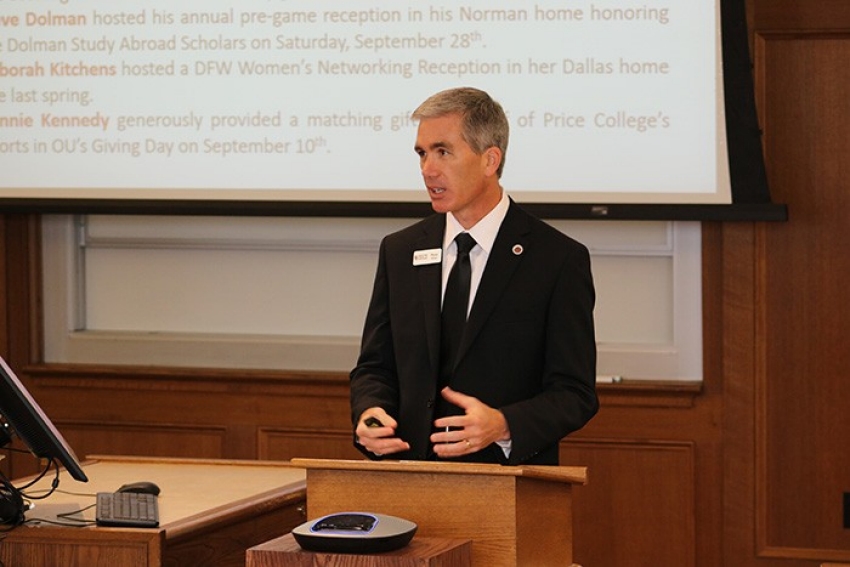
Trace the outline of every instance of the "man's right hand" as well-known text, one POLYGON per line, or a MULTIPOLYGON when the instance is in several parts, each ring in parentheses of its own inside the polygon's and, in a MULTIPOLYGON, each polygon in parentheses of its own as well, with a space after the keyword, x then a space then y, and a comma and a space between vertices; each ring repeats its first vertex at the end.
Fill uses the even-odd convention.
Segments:
POLYGON ((357 438, 357 442, 367 450, 377 456, 384 456, 404 451, 409 450, 409 444, 396 436, 395 431, 398 423, 380 407, 374 407, 366 410, 361 414, 355 433, 357 438))

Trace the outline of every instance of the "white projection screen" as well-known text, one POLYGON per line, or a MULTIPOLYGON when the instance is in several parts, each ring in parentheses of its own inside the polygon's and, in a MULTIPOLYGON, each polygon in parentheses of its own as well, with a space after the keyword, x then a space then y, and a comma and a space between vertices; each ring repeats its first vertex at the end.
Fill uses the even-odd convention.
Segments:
POLYGON ((110 1, 104 0, 0 1, 0 204, 27 202, 222 202, 238 212, 240 203, 427 203, 413 149, 416 126, 408 115, 429 94, 459 85, 485 89, 506 108, 512 129, 502 184, 517 201, 534 204, 643 205, 733 205, 727 142, 720 0, 630 2, 619 0, 536 1, 472 0, 461 2, 254 0, 110 1))

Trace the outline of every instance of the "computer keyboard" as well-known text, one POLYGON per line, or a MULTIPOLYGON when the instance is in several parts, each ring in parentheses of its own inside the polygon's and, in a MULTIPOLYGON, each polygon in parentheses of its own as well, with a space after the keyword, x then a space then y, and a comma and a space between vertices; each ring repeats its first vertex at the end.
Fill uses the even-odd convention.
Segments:
POLYGON ((125 527, 159 527, 158 497, 152 494, 131 492, 97 492, 96 523, 100 526, 125 527))

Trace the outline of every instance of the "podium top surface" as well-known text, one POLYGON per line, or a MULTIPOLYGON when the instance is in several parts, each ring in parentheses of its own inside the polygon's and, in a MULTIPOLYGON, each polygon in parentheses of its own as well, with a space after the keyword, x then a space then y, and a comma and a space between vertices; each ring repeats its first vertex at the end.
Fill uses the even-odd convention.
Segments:
POLYGON ((511 476, 574 484, 587 484, 587 467, 575 466, 553 466, 531 465, 506 466, 495 464, 467 463, 428 461, 403 461, 383 460, 379 461, 318 459, 295 458, 291 460, 291 465, 309 470, 340 470, 386 472, 453 474, 491 476, 511 476))

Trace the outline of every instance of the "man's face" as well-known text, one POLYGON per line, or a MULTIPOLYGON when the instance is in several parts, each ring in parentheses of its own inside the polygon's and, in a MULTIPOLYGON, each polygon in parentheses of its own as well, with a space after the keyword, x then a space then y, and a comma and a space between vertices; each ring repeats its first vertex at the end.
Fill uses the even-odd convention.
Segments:
POLYGON ((423 119, 419 124, 415 150, 420 157, 420 169, 434 210, 441 213, 452 212, 466 228, 471 227, 494 207, 501 197, 501 192, 495 172, 501 156, 497 148, 490 148, 480 155, 475 153, 463 138, 461 132, 462 118, 460 114, 451 114, 442 117, 423 119))

